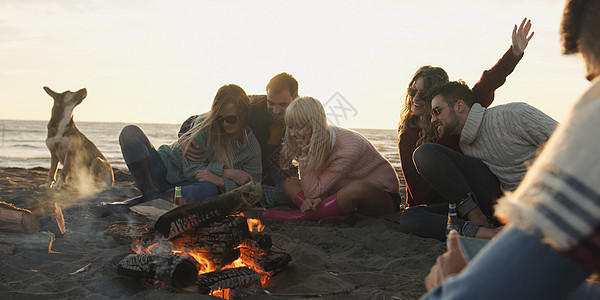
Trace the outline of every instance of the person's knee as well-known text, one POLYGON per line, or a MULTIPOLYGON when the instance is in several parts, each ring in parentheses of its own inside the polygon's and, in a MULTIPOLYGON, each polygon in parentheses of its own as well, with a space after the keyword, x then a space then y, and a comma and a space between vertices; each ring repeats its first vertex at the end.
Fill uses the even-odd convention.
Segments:
POLYGON ((130 141, 133 137, 137 137, 142 132, 140 128, 138 126, 134 125, 126 125, 121 131, 119 137, 119 145, 123 145, 130 141))
POLYGON ((413 153, 412 159, 416 166, 427 162, 431 156, 438 152, 441 145, 440 145, 433 143, 425 143, 417 148, 413 153))

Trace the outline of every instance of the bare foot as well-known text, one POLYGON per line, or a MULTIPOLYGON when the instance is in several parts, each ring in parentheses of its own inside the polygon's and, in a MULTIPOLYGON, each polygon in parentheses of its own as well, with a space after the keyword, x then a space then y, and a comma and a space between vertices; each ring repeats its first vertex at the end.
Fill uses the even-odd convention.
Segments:
POLYGON ((485 239, 491 239, 501 231, 502 227, 497 228, 493 229, 484 227, 479 227, 475 235, 476 238, 485 239))

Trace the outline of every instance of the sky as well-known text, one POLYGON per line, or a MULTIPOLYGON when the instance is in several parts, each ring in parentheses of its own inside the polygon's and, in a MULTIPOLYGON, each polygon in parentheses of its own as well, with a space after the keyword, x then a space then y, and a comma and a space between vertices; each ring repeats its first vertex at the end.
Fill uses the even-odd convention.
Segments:
POLYGON ((88 96, 74 111, 74 121, 138 123, 181 123, 190 115, 208 111, 218 87, 230 83, 238 84, 249 94, 264 94, 268 79, 281 72, 289 72, 300 82, 299 95, 319 98, 328 113, 330 123, 351 128, 396 128, 408 83, 416 70, 423 65, 443 66, 452 80, 464 79, 470 86, 476 83, 484 70, 491 68, 510 46, 512 27, 526 17, 532 19, 534 35, 519 65, 496 94, 494 105, 517 101, 526 102, 537 107, 560 122, 566 118, 569 108, 589 84, 584 77, 584 66, 579 56, 561 56, 559 29, 564 0, 469 0, 323 1, 151 0, 0 0, 0 119, 29 120, 49 120, 52 100, 41 87, 47 86, 57 92, 87 88, 88 96))

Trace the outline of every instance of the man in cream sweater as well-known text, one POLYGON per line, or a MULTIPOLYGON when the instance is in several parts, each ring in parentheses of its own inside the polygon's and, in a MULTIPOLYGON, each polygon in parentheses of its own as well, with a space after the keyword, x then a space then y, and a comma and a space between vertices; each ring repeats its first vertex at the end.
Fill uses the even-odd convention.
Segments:
POLYGON ((556 121, 539 110, 525 103, 511 103, 486 109, 476 102, 473 93, 464 82, 449 82, 432 92, 433 98, 431 103, 432 115, 431 121, 436 127, 440 138, 450 135, 459 135, 462 154, 437 144, 425 144, 418 148, 413 155, 416 167, 423 177, 449 201, 457 204, 458 212, 463 218, 489 228, 488 216, 493 216, 493 205, 503 192, 515 190, 525 174, 528 166, 532 163, 539 149, 549 138, 557 125, 556 121))

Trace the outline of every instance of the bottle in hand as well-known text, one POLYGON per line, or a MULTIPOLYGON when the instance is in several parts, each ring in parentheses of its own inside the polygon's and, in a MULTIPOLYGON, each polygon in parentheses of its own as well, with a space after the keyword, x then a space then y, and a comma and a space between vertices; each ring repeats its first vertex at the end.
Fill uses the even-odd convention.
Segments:
POLYGON ((460 235, 460 227, 458 223, 458 218, 456 210, 456 204, 454 203, 449 203, 448 217, 447 221, 446 236, 448 235, 451 230, 456 230, 460 235))

